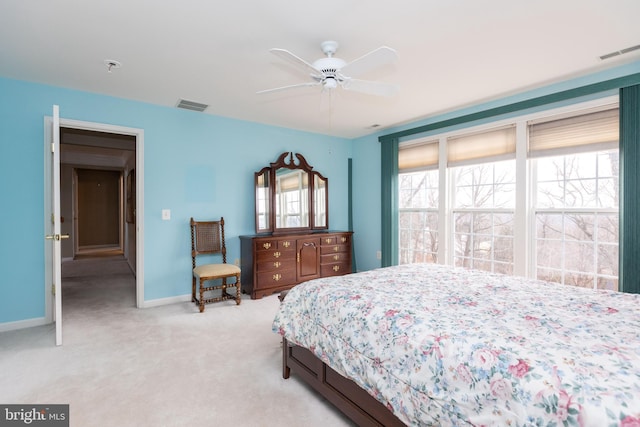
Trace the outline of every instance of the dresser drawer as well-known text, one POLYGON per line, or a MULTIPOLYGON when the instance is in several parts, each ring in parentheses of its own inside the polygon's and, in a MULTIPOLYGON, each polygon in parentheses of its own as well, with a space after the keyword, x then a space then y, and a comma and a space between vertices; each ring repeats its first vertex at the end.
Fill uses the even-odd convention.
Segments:
POLYGON ((321 273, 322 277, 326 277, 343 275, 351 272, 351 267, 349 262, 340 262, 342 263, 322 264, 321 267, 321 273))
POLYGON ((290 285, 296 284, 296 273, 295 269, 282 269, 277 271, 259 272, 257 274, 257 282, 255 288, 260 289, 290 285))
POLYGON ((276 261, 285 262, 290 261, 295 259, 295 250, 285 250, 287 251, 279 250, 271 250, 267 251, 263 251, 257 252, 256 257, 256 263, 271 262, 276 261))
POLYGON ((329 235, 327 236, 323 236, 321 239, 321 245, 346 245, 348 244, 350 240, 350 236, 346 235, 329 235))
POLYGON ((256 253, 267 251, 274 251, 278 250, 280 251, 291 250, 295 250, 295 240, 289 239, 284 239, 281 238, 277 239, 262 239, 254 242, 255 246, 256 253))
POLYGON ((336 245, 322 245, 321 248, 321 255, 325 255, 339 253, 348 253, 350 250, 350 246, 348 245, 334 244, 336 245))
POLYGON ((327 264, 344 262, 348 262, 350 259, 350 254, 347 252, 337 252, 335 253, 331 252, 333 253, 325 254, 321 255, 321 264, 327 264))
POLYGON ((256 268, 257 272, 276 271, 286 269, 291 269, 293 259, 292 257, 288 259, 272 259, 265 261, 260 261, 256 263, 256 268))
POLYGON ((256 253, 258 253, 262 251, 266 251, 273 250, 277 249, 277 240, 275 239, 262 239, 254 241, 255 249, 256 253))

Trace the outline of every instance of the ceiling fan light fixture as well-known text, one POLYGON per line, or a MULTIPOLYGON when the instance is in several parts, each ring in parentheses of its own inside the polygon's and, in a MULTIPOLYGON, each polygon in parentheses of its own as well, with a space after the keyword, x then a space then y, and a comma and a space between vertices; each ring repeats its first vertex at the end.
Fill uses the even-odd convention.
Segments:
POLYGON ((335 78, 333 77, 329 77, 325 79, 324 84, 324 88, 327 89, 333 89, 337 88, 337 82, 335 78))

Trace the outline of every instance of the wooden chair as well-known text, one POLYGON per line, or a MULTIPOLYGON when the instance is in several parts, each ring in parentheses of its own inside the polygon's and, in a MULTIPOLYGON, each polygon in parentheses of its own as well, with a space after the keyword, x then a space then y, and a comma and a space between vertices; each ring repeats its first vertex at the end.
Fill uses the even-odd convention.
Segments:
POLYGON ((241 301, 241 270, 237 265, 227 264, 224 228, 224 217, 216 221, 196 221, 191 217, 190 224, 191 231, 192 281, 192 301, 198 304, 200 312, 204 312, 205 304, 231 299, 235 299, 237 306, 241 301), (222 263, 207 263, 196 266, 196 258, 200 255, 215 255, 220 254, 222 258, 222 263), (205 299, 205 292, 221 290, 220 296, 212 296, 205 299), (227 287, 236 287, 235 296, 227 292, 227 287), (196 280, 199 284, 199 299, 196 295, 196 280), (235 282, 227 283, 228 278, 235 278, 235 282), (210 286, 204 286, 209 281, 216 281, 210 286))

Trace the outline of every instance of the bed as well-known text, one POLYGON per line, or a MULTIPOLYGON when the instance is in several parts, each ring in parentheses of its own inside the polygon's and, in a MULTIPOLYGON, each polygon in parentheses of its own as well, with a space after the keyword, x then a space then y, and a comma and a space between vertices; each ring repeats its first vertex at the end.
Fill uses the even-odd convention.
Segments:
POLYGON ((283 375, 286 379, 292 372, 301 377, 360 425, 481 426, 640 426, 640 295, 591 290, 484 272, 431 264, 411 264, 384 268, 338 277, 312 280, 292 288, 282 302, 273 322, 273 330, 283 337, 283 375))

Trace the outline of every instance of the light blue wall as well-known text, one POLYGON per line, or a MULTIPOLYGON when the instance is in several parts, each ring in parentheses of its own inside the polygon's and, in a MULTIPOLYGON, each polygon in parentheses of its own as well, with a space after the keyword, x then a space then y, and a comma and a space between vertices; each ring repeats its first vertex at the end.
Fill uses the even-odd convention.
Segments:
MULTIPOLYGON (((454 118, 500 106, 507 105, 520 101, 633 74, 640 72, 640 60, 618 67, 534 90, 480 104, 467 108, 428 118, 399 127, 389 129, 364 137, 353 140, 353 204, 354 230, 358 270, 362 271, 380 267, 381 263, 376 257, 376 251, 381 250, 381 203, 380 184, 381 157, 378 137, 413 128, 454 118)), ((554 107, 601 97, 617 94, 617 90, 552 105, 554 107)), ((448 130, 489 122, 496 119, 488 119, 464 125, 460 125, 448 130)), ((538 108, 499 117, 500 119, 544 109, 538 108)), ((412 135, 411 138, 428 135, 412 135)), ((431 133, 442 133, 441 129, 431 133)))
POLYGON ((252 234, 254 229, 253 173, 272 162, 283 152, 292 151, 302 153, 312 166, 329 178, 330 200, 330 228, 347 230, 348 224, 348 159, 352 156, 350 140, 219 117, 183 110, 37 84, 0 78, 0 194, 2 206, 0 269, 0 323, 40 318, 44 316, 44 117, 51 115, 53 104, 59 104, 61 118, 144 129, 144 257, 145 301, 190 294, 190 239, 188 223, 190 217, 202 218, 225 217, 228 257, 232 261, 240 256, 239 235, 252 234), (161 221, 161 209, 171 209, 171 221, 161 221))

